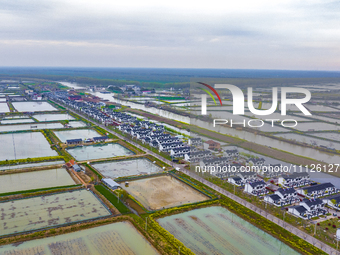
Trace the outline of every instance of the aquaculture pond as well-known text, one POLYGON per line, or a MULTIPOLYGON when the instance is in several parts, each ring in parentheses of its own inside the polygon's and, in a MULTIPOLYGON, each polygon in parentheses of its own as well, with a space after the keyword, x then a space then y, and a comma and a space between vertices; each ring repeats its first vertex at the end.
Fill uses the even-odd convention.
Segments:
POLYGON ((79 129, 77 130, 72 130, 58 131, 54 131, 54 132, 59 139, 61 141, 65 144, 66 140, 75 139, 84 139, 96 137, 101 136, 101 135, 94 130, 90 129, 79 129))
POLYGON ((57 111, 57 109, 47 102, 43 101, 39 102, 37 101, 33 102, 29 101, 31 102, 14 102, 12 103, 14 108, 19 112, 30 112, 47 111, 57 111))
POLYGON ((96 163, 90 164, 97 170, 106 177, 115 179, 116 178, 124 176, 138 175, 145 174, 149 174, 162 171, 162 168, 159 167, 146 158, 135 158, 137 159, 121 160, 112 161, 108 162, 96 163))
POLYGON ((156 177, 139 179, 139 180, 130 181, 128 186, 126 186, 122 183, 123 188, 140 202, 146 209, 151 210, 155 210, 177 206, 185 204, 198 202, 203 201, 209 199, 209 197, 191 187, 183 182, 179 180, 174 177, 166 175, 156 177))
POLYGON ((50 145, 41 132, 29 132, 25 133, 0 134, 0 138, 1 144, 6 144, 6 146, 0 146, 0 161, 6 160, 30 158, 41 157, 58 156, 57 152, 51 149, 50 145))
POLYGON ((35 163, 22 164, 8 165, 2 166, 0 167, 0 171, 6 170, 19 169, 29 168, 36 167, 46 166, 57 165, 63 164, 66 162, 62 160, 58 160, 56 161, 51 161, 35 163))
POLYGON ((246 255, 250 254, 255 255, 271 255, 275 254, 290 255, 300 254, 277 239, 230 212, 225 208, 218 206, 214 206, 190 211, 158 219, 158 223, 172 234, 196 254, 203 254, 246 255))
POLYGON ((1 202, 0 207, 1 216, 0 221, 0 236, 41 229, 47 227, 56 226, 98 218, 110 215, 109 211, 98 199, 91 191, 83 190, 76 190, 78 191, 60 193, 51 195, 39 196, 30 198, 1 202))
MULTIPOLYGON (((306 143, 308 144, 320 146, 320 145, 335 149, 340 150, 340 143, 338 142, 324 140, 316 137, 306 136, 305 136, 301 134, 289 133, 290 134, 283 133, 285 134, 277 134, 274 136, 282 137, 286 139, 299 141, 300 142, 306 143)), ((319 134, 330 134, 328 133, 313 133, 313 135, 315 135, 319 136, 319 134)), ((336 135, 339 136, 339 135, 340 134, 336 135)))
POLYGON ((36 123, 27 124, 9 125, 0 125, 0 132, 4 132, 23 131, 29 130, 48 129, 57 129, 64 128, 64 126, 60 123, 38 123, 34 122, 36 123))
POLYGON ((314 136, 323 138, 331 140, 340 142, 340 133, 336 132, 325 132, 323 133, 309 133, 309 134, 314 136))
POLYGON ((6 113, 10 112, 10 110, 7 104, 8 103, 2 102, 0 104, 0 113, 6 113))
POLYGON ((123 156, 135 155, 135 153, 133 152, 121 145, 116 143, 108 143, 110 144, 100 145, 96 145, 68 148, 67 150, 75 159, 79 161, 86 160, 97 159, 114 157, 123 156))
POLYGON ((50 121, 67 120, 75 120, 73 119, 75 118, 68 114, 37 114, 32 116, 39 121, 50 121))
POLYGON ((10 174, 0 175, 0 193, 7 193, 11 192, 29 190, 56 187, 72 185, 76 184, 69 174, 66 169, 62 168, 56 168, 58 169, 44 170, 10 174))
POLYGON ((3 120, 2 119, 1 124, 10 124, 25 123, 31 123, 36 122, 32 119, 24 119, 18 118, 16 119, 11 119, 3 120))
POLYGON ((138 232, 130 222, 118 222, 111 224, 79 231, 72 233, 36 240, 2 246, 0 246, 0 255, 19 254, 26 255, 47 254, 60 255, 58 254, 69 255, 76 255, 80 254, 87 255, 93 254, 108 255, 121 255, 125 254, 148 255, 155 255, 160 253, 138 232))

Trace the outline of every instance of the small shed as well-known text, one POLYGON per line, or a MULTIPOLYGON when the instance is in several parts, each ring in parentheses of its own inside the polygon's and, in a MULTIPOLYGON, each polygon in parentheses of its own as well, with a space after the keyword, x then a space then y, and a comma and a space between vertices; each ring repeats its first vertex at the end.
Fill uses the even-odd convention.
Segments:
POLYGON ((121 187, 120 184, 116 183, 116 182, 109 178, 103 178, 101 181, 107 186, 113 190, 117 189, 121 187))
POLYGON ((82 139, 68 139, 70 140, 66 140, 66 144, 71 145, 77 144, 81 144, 82 143, 82 139))

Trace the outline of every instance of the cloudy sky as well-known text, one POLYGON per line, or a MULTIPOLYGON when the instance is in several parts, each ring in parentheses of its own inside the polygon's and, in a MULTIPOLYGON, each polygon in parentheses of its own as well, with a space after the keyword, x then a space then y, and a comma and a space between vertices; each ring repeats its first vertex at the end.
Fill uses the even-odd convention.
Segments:
POLYGON ((259 0, 189 1, 185 0, 159 1, 147 0, 141 1, 127 0, 121 1, 107 0, 0 0, 0 66, 59 66, 100 67, 148 67, 191 68, 236 68, 269 69, 340 70, 340 5, 339 1, 315 0, 302 1, 298 0, 259 0))

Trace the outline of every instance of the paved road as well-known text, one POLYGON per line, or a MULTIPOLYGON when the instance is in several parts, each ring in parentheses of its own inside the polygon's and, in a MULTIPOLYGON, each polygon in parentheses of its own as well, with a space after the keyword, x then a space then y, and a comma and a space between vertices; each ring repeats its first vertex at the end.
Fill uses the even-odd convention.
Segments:
POLYGON ((121 139, 125 140, 142 150, 168 164, 179 168, 181 172, 186 174, 198 181, 201 182, 216 191, 232 199, 255 212, 284 228, 288 231, 294 234, 320 249, 327 253, 336 255, 337 251, 333 248, 327 245, 315 238, 309 235, 295 227, 272 215, 263 210, 231 193, 208 181, 185 169, 184 169, 182 165, 176 164, 147 149, 143 147, 131 140, 109 129, 105 126, 101 124, 96 123, 85 116, 73 110, 68 109, 76 114, 81 115, 82 117, 106 130, 108 132, 113 134, 121 139))

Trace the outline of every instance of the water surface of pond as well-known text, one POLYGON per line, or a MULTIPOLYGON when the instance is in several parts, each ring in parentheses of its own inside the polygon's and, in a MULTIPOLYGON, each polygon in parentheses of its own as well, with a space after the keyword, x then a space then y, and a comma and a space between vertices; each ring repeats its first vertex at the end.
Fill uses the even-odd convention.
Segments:
POLYGON ((30 112, 47 111, 57 111, 57 109, 47 102, 41 101, 42 102, 35 101, 37 102, 14 102, 12 103, 14 108, 19 112, 30 112))
POLYGON ((134 155, 136 154, 119 144, 113 143, 114 144, 110 143, 109 144, 101 145, 95 145, 79 147, 71 148, 67 149, 67 150, 75 159, 79 161, 95 159, 108 158, 120 156, 125 156, 134 155))
POLYGON ((5 193, 19 191, 38 189, 65 186, 72 185, 76 184, 67 171, 63 168, 54 169, 37 171, 11 174, 0 175, 0 193, 5 193))
POLYGON ((33 255, 40 254, 67 254, 73 254, 75 255, 82 254, 120 255, 125 254, 148 255, 155 255, 160 253, 138 232, 130 222, 118 222, 111 224, 66 234, 42 239, 23 242, 19 244, 9 244, 11 245, 0 246, 0 255, 17 254, 33 255))
POLYGON ((50 148, 50 145, 41 132, 29 132, 27 133, 0 134, 0 138, 1 144, 6 144, 6 146, 0 146, 0 161, 5 160, 30 158, 41 157, 58 156, 58 153, 50 148))
POLYGON ((162 171, 162 168, 159 167, 146 158, 138 158, 140 159, 123 160, 100 163, 96 163, 90 164, 97 170, 106 177, 114 179, 119 177, 144 174, 149 174, 162 171))
POLYGON ((217 254, 262 255, 284 254, 289 255, 300 254, 277 239, 230 212, 226 208, 215 206, 194 210, 158 219, 159 224, 173 235, 196 254, 217 254))

